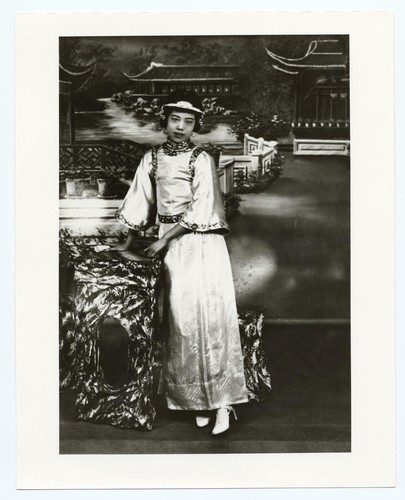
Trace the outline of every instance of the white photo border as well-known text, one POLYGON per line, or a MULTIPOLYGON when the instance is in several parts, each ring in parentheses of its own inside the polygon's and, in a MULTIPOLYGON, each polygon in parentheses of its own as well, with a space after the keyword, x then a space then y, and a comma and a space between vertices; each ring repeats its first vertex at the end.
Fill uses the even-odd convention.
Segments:
POLYGON ((395 485, 395 367, 394 306, 394 171, 393 14, 385 12, 269 12, 167 13, 85 14, 21 14, 16 17, 16 130, 17 354, 17 487, 23 489, 118 488, 193 488, 387 487, 395 485), (280 34, 326 34, 346 34, 350 36, 351 87, 351 276, 352 386, 352 453, 188 455, 59 455, 58 368, 58 42, 61 36, 207 35, 280 34), (41 186, 42 198, 36 195, 34 186, 41 186), (41 282, 41 294, 36 288, 41 282))

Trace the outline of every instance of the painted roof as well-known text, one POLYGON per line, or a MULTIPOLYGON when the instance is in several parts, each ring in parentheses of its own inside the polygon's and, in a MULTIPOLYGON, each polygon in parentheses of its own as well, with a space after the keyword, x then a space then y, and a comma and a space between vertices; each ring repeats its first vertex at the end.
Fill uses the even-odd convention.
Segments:
POLYGON ((343 49, 341 42, 338 40, 312 40, 305 55, 298 58, 289 58, 275 54, 266 48, 266 52, 273 61, 273 67, 281 71, 291 74, 297 74, 301 71, 307 69, 347 69, 348 58, 343 49))
POLYGON ((59 65, 59 80, 62 82, 67 82, 72 84, 74 89, 78 89, 88 78, 96 66, 96 62, 86 66, 78 66, 60 62, 59 65))
POLYGON ((235 65, 168 65, 152 62, 146 70, 136 75, 129 75, 126 73, 123 74, 131 81, 170 81, 174 80, 179 81, 218 80, 233 80, 235 77, 235 73, 239 66, 235 65))

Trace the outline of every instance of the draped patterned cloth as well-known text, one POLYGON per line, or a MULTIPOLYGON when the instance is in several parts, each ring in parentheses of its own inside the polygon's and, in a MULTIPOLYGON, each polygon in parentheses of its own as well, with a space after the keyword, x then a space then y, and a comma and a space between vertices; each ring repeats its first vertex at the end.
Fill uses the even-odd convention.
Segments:
POLYGON ((244 363, 244 371, 248 394, 249 401, 254 401, 259 402, 265 399, 272 391, 271 378, 268 368, 268 362, 266 354, 263 347, 262 334, 262 329, 264 317, 264 310, 261 308, 246 308, 238 307, 238 316, 244 363))
POLYGON ((74 304, 75 328, 75 360, 73 368, 75 383, 78 393, 76 404, 76 418, 101 423, 107 423, 123 428, 140 428, 151 431, 155 415, 155 411, 152 400, 153 386, 152 370, 153 364, 153 335, 158 323, 157 312, 158 284, 161 265, 159 261, 136 261, 126 260, 118 254, 85 259, 76 265, 75 276, 77 291, 74 304), (99 361, 100 326, 105 318, 117 320, 125 329, 129 336, 128 359, 128 382, 122 387, 117 388, 106 383, 99 361))
POLYGON ((74 297, 67 295, 60 295, 59 302, 59 382, 61 390, 73 390, 77 388, 78 380, 78 337, 76 334, 76 327, 77 323, 76 319, 74 301, 74 297))

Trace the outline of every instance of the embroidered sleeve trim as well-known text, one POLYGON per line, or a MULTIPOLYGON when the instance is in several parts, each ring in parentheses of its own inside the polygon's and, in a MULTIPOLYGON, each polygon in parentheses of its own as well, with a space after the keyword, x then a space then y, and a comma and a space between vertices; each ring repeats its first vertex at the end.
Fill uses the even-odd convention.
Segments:
POLYGON ((126 220, 126 219, 119 210, 117 212, 116 210, 115 216, 120 222, 134 230, 142 230, 148 227, 148 224, 140 225, 136 225, 126 220))

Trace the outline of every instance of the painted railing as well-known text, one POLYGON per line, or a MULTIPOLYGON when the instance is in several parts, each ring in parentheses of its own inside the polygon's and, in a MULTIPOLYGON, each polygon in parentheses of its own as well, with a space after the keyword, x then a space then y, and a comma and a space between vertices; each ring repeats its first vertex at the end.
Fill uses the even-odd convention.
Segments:
POLYGON ((234 190, 234 171, 235 159, 230 159, 224 158, 219 161, 219 167, 217 171, 221 190, 225 194, 233 194, 234 190))
POLYGON ((250 172, 255 172, 259 171, 262 174, 266 173, 269 169, 274 158, 277 152, 277 141, 266 141, 262 138, 255 138, 245 133, 244 140, 244 154, 242 155, 222 156, 223 159, 228 158, 234 160, 234 172, 243 172, 244 177, 246 178, 250 172))
POLYGON ((273 150, 277 145, 277 141, 267 141, 262 138, 256 138, 245 133, 244 138, 244 154, 249 155, 256 151, 263 151, 267 149, 273 150))
POLYGON ((59 151, 59 166, 60 172, 78 171, 79 170, 84 172, 98 170, 104 170, 110 167, 119 168, 123 168, 135 171, 145 151, 144 146, 135 142, 126 140, 122 141, 112 141, 105 141, 79 142, 71 144, 60 144, 59 151))

